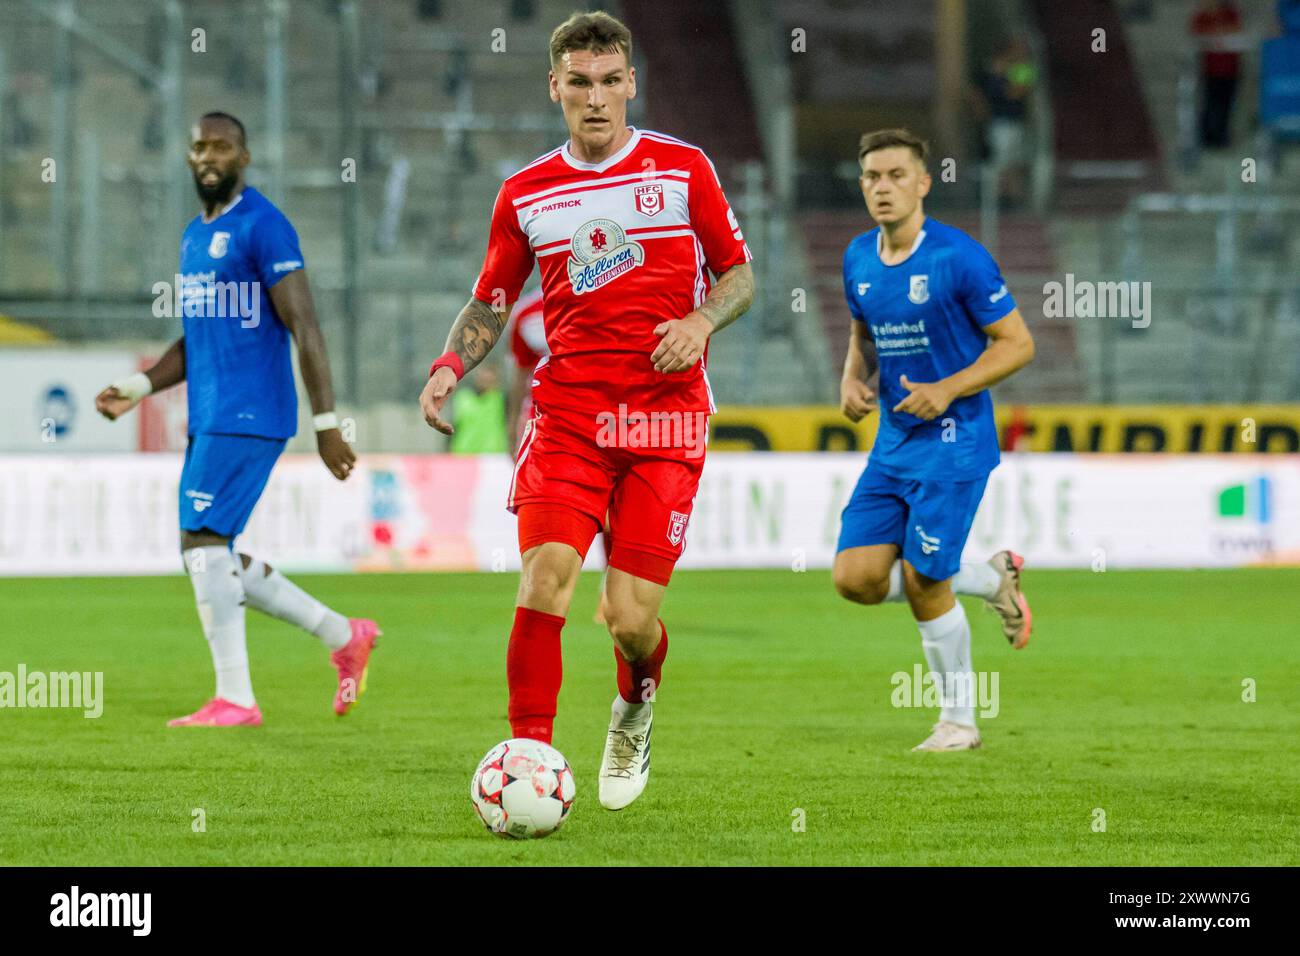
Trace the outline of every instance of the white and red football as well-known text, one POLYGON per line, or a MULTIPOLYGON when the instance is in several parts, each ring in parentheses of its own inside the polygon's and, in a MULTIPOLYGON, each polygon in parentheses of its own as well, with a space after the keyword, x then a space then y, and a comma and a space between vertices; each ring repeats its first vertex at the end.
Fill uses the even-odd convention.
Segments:
POLYGON ((504 741, 491 749, 480 762, 471 780, 470 795, 476 811, 488 830, 501 836, 518 839, 539 838, 556 831, 568 816, 576 794, 574 777, 566 759, 555 748, 536 740, 516 738, 504 741))

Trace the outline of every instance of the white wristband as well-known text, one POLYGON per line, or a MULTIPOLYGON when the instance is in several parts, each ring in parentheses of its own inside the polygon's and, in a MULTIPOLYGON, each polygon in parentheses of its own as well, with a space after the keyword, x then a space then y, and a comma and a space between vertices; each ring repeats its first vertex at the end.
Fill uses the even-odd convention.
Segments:
POLYGON ((120 395, 133 401, 137 401, 151 394, 153 390, 152 382, 144 372, 137 372, 114 383, 112 387, 116 389, 120 395))
POLYGON ((320 432, 339 428, 336 412, 329 412, 318 414, 313 417, 313 425, 316 432, 320 432))

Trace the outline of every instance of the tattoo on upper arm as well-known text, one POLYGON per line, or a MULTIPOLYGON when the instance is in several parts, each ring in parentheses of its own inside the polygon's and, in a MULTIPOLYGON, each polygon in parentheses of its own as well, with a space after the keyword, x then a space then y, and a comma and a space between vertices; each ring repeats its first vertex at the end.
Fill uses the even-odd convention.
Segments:
POLYGON ((448 337, 445 349, 458 355, 467 371, 481 362, 499 339, 504 327, 504 316, 485 303, 476 298, 471 298, 457 318, 448 337))

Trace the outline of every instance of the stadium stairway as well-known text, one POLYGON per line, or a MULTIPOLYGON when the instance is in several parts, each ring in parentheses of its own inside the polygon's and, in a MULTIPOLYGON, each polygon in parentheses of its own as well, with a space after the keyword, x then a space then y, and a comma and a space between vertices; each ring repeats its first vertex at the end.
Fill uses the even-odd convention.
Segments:
MULTIPOLYGON (((1234 180, 1240 182, 1242 156, 1254 156, 1253 130, 1259 94, 1260 43, 1277 34, 1274 3, 1239 3, 1248 50, 1244 54, 1232 126, 1235 149, 1222 151, 1201 151, 1186 169, 1179 160, 1179 85, 1196 71, 1197 48, 1187 28, 1193 8, 1188 4, 1152 3, 1145 17, 1130 16, 1126 23, 1127 37, 1145 94, 1146 101, 1165 150, 1166 171, 1173 186, 1180 191, 1218 193, 1234 180)), ((1285 152, 1277 186, 1279 192, 1295 191, 1300 184, 1300 150, 1285 152)), ((1197 117, 1193 106, 1192 121, 1197 117)))
POLYGON ((1029 0, 1037 27, 1046 42, 1049 78, 1053 114, 1056 164, 1055 205, 1058 210, 1084 214, 1118 212, 1133 193, 1158 189, 1162 181, 1161 149, 1127 40, 1124 26, 1113 0, 1029 0), (1094 30, 1105 31, 1106 52, 1092 52, 1094 30), (1119 103, 1128 104, 1128 109, 1115 109, 1119 103))
MULTIPOLYGON (((1043 316, 1043 283, 1056 276, 1058 270, 1055 244, 1046 221, 1030 214, 1006 214, 1001 218, 998 249, 993 250, 1024 319, 1035 336, 1038 356, 1026 370, 996 388, 998 400, 1015 401, 1031 393, 1037 401, 1078 401, 1084 397, 1085 386, 1081 372, 1073 324, 1068 320, 1043 316)), ((864 212, 838 210, 810 212, 799 219, 815 275, 815 285, 834 359, 838 368, 847 342, 848 312, 843 300, 842 255, 849 241, 872 226, 864 212)), ((943 220, 978 238, 978 222, 969 216, 945 215, 943 220)))
POLYGON ((645 126, 700 146, 712 160, 725 187, 734 194, 737 186, 736 168, 745 161, 762 159, 762 147, 752 99, 726 5, 686 0, 624 0, 622 8, 626 24, 636 38, 634 57, 641 65, 645 98, 645 126))

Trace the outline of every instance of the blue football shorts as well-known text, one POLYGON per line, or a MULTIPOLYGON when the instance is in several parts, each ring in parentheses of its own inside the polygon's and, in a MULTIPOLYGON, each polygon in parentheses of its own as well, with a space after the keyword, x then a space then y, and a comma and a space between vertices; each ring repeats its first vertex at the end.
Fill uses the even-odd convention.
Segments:
POLYGON ((194 532, 207 530, 232 539, 242 532, 287 442, 283 439, 272 439, 253 436, 216 434, 190 435, 179 487, 179 522, 181 530, 194 532))
POLYGON ((947 580, 956 574, 960 566, 962 553, 987 483, 987 477, 975 480, 944 482, 907 479, 890 476, 869 462, 842 513, 837 552, 851 548, 882 544, 895 544, 904 559, 920 573, 934 580, 947 580))

